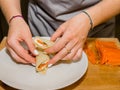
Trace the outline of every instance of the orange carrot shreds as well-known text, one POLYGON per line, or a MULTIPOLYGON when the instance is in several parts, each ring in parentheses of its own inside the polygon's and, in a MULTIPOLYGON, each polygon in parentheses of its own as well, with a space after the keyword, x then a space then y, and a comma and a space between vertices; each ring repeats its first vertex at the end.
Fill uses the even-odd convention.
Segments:
POLYGON ((100 64, 116 65, 120 65, 120 50, 115 43, 116 42, 106 41, 96 40, 95 43, 96 43, 96 47, 101 57, 100 62, 100 64))
POLYGON ((116 44, 114 43, 116 42, 108 41, 109 42, 105 41, 97 40, 94 42, 99 45, 101 45, 107 47, 114 48, 118 48, 116 44))
POLYGON ((91 44, 87 43, 85 43, 84 50, 87 55, 89 61, 93 64, 97 64, 98 63, 100 58, 97 51, 95 47, 95 43, 93 41, 91 44))
POLYGON ((46 46, 47 44, 41 40, 37 40, 38 43, 46 46))

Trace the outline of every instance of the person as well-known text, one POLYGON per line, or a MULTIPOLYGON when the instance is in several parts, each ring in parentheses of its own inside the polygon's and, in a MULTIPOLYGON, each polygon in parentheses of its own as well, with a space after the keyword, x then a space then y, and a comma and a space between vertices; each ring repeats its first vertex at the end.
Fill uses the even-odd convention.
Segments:
POLYGON ((18 62, 27 64, 30 63, 35 63, 35 59, 34 55, 38 54, 33 44, 32 40, 32 36, 50 36, 52 41, 57 41, 53 46, 45 50, 48 53, 57 53, 49 62, 49 67, 56 63, 57 61, 62 60, 78 60, 81 58, 84 44, 87 37, 114 37, 114 20, 115 19, 111 18, 120 13, 120 0, 109 0, 30 0, 28 10, 28 18, 29 26, 22 17, 21 9, 20 4, 20 0, 0 0, 0 5, 1 9, 3 12, 9 25, 9 30, 7 40, 7 48, 9 51, 12 57, 18 62), (25 42, 29 49, 29 51, 25 49, 21 46, 20 42, 25 42), (30 50, 31 54, 29 52, 30 50))

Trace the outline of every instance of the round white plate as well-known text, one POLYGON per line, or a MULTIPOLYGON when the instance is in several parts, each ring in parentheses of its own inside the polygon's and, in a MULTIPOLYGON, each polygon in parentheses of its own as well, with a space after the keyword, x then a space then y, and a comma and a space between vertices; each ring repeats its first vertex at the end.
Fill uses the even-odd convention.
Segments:
POLYGON ((8 85, 18 89, 31 90, 48 90, 59 89, 67 86, 72 84, 78 80, 84 75, 86 71, 88 66, 88 62, 86 54, 83 52, 81 60, 80 60, 77 62, 69 63, 71 64, 65 63, 61 63, 52 67, 48 69, 46 74, 37 73, 35 70, 35 67, 28 65, 24 65, 15 63, 10 57, 7 53, 5 48, 0 53, 0 80, 7 84, 8 85))

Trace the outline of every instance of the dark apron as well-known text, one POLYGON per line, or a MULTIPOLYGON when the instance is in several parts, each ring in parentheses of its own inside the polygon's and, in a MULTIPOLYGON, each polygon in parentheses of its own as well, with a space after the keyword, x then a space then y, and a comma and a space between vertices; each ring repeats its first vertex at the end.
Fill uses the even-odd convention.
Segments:
MULTIPOLYGON (((35 36, 37 35, 42 36, 51 36, 59 26, 67 20, 76 15, 80 13, 80 11, 90 7, 100 2, 102 0, 31 0, 29 4, 28 13, 28 20, 31 31, 34 37, 35 36)), ((113 19, 110 20, 96 27, 92 30, 89 32, 88 37, 113 37, 114 35, 114 28, 115 20, 113 19)))

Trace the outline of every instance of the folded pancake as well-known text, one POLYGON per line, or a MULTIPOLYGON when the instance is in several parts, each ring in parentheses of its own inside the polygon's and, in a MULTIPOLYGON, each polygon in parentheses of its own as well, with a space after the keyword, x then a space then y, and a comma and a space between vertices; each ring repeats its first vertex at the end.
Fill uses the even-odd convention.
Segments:
POLYGON ((33 38, 34 43, 36 48, 40 50, 43 50, 49 47, 53 46, 54 42, 51 41, 44 38, 42 38, 38 36, 37 36, 33 38))
POLYGON ((46 54, 44 51, 46 48, 53 46, 54 42, 51 41, 44 38, 42 38, 38 36, 37 36, 33 38, 33 41, 35 46, 39 53, 40 54, 36 56, 36 71, 39 72, 45 73, 48 67, 48 62, 50 59, 51 55, 46 54))
POLYGON ((39 72, 45 73, 48 67, 48 62, 50 59, 48 55, 43 52, 39 51, 39 55, 37 56, 36 57, 36 71, 39 72))

